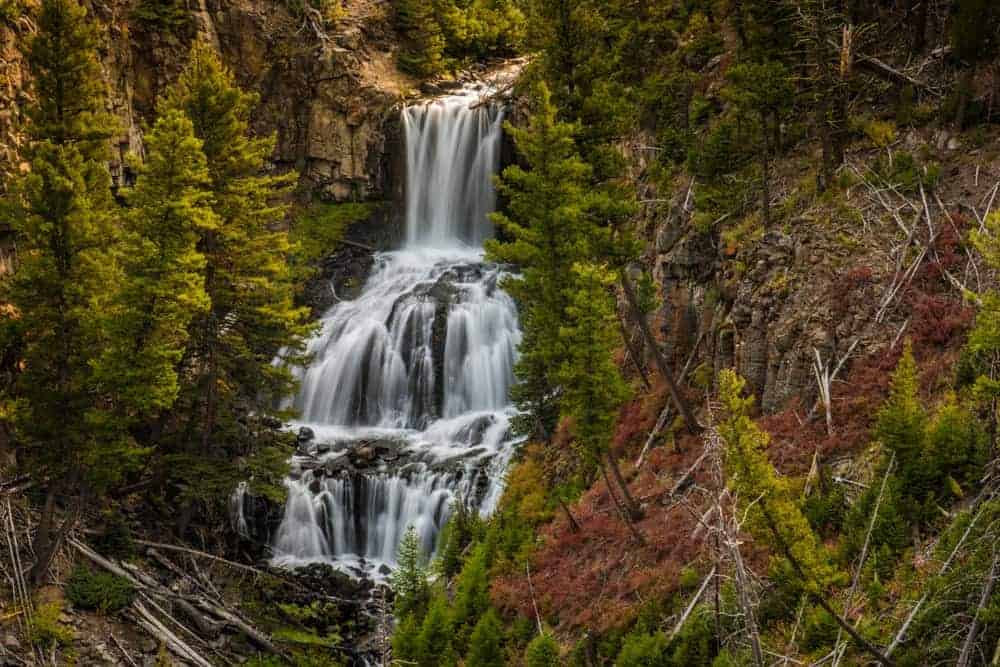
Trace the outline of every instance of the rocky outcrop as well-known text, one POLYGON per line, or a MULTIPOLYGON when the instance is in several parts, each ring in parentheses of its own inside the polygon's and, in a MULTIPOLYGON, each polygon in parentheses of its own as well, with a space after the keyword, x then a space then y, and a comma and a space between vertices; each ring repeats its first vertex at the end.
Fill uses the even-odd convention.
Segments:
MULTIPOLYGON (((278 170, 298 169, 305 191, 335 201, 391 198, 397 183, 391 159, 399 136, 393 108, 413 84, 394 69, 394 40, 385 3, 346 2, 346 14, 320 34, 288 10, 289 4, 264 0, 199 0, 192 11, 191 27, 176 29, 176 34, 138 19, 135 11, 138 0, 90 0, 91 13, 107 37, 102 53, 110 94, 110 108, 120 120, 121 133, 114 143, 113 173, 118 184, 128 183, 130 176, 125 157, 130 153, 142 154, 142 128, 154 117, 157 98, 182 69, 193 38, 214 44, 243 87, 261 96, 252 120, 255 132, 277 134, 273 163, 278 170)), ((16 129, 23 124, 23 108, 30 95, 29 74, 23 54, 34 28, 30 15, 0 27, 0 169, 6 177, 22 168, 18 151, 23 142, 16 129)))

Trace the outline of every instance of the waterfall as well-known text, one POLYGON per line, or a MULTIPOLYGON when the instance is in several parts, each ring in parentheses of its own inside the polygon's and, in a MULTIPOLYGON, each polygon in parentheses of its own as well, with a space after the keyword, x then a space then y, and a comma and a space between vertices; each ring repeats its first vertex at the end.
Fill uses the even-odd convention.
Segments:
POLYGON ((508 397, 520 334, 514 301, 498 286, 504 268, 484 262, 481 244, 494 233, 488 216, 496 204, 492 178, 498 169, 503 110, 496 105, 480 104, 476 90, 405 108, 401 117, 406 147, 405 244, 401 249, 377 254, 371 274, 357 299, 339 303, 323 316, 321 330, 308 344, 310 366, 294 369, 301 388, 290 404, 298 411, 302 446, 293 461, 284 516, 273 541, 275 564, 290 566, 324 561, 354 574, 384 574, 393 565, 401 538, 411 526, 418 532, 426 555, 432 553, 454 502, 467 503, 486 515, 493 510, 502 491, 503 476, 515 444, 509 424, 514 413, 508 397))

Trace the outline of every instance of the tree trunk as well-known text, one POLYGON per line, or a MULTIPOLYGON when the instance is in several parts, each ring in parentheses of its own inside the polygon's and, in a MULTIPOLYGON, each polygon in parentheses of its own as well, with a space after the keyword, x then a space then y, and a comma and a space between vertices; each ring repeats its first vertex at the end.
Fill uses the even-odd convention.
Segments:
POLYGON ((607 472, 607 468, 602 462, 599 465, 605 481, 608 492, 621 518, 635 538, 640 544, 645 545, 646 541, 634 524, 625 508, 622 505, 615 492, 609 476, 607 472))
POLYGON ((922 53, 926 46, 926 38, 928 18, 928 9, 930 0, 916 0, 917 4, 915 10, 912 6, 913 0, 911 0, 911 22, 913 35, 912 48, 912 54, 917 55, 922 53))
POLYGON ((622 493, 625 507, 632 521, 637 521, 641 519, 643 515, 642 510, 631 494, 621 472, 616 458, 609 452, 606 456, 607 461, 617 484, 622 493))
POLYGON ((644 386, 647 391, 651 391, 651 385, 643 361, 642 350, 637 350, 635 345, 632 342, 623 319, 619 316, 619 321, 621 334, 629 356, 639 374, 644 386))
MULTIPOLYGON (((767 126, 767 115, 762 113, 760 117, 762 128, 762 144, 761 165, 762 169, 761 180, 762 217, 765 229, 770 228, 771 221, 770 204, 771 197, 770 182, 770 148, 769 129, 767 126)), ((775 118, 775 126, 777 122, 775 118)))
POLYGON ((578 523, 563 499, 560 497, 558 500, 559 504, 567 518, 572 532, 575 533, 579 533, 581 529, 578 523))
POLYGON ((700 428, 693 415, 688 404, 681 395, 665 358, 650 330, 646 316, 640 309, 634 286, 624 267, 620 273, 620 280, 633 318, 638 325, 648 348, 652 351, 659 371, 667 385, 671 398, 689 433, 697 434, 700 428))
POLYGON ((32 567, 30 574, 30 579, 35 586, 42 585, 51 560, 52 549, 55 502, 55 488, 51 488, 47 491, 44 505, 40 515, 39 522, 32 545, 32 551, 36 556, 36 560, 32 567))
POLYGON ((958 87, 958 101, 956 110, 955 123, 956 129, 960 131, 964 129, 968 113, 968 108, 971 100, 972 88, 975 72, 974 67, 966 66, 963 70, 959 78, 958 87))

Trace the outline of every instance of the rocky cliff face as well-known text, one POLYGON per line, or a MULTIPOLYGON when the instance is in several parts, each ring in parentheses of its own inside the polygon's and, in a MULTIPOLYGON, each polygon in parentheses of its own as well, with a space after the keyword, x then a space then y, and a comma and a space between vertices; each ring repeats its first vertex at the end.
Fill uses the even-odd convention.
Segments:
MULTIPOLYGON (((359 0, 346 2, 341 18, 323 27, 298 17, 280 0, 198 0, 191 2, 192 24, 173 33, 139 18, 135 12, 140 0, 90 0, 90 11, 107 35, 102 54, 110 92, 110 106, 121 122, 122 132, 115 144, 113 174, 119 183, 128 181, 127 154, 141 153, 143 128, 154 116, 157 97, 182 69, 192 39, 203 39, 214 45, 245 88, 259 92, 260 102, 253 118, 256 132, 277 134, 274 168, 299 170, 306 191, 336 201, 389 198, 395 185, 390 157, 397 139, 392 109, 412 83, 395 69, 388 1, 359 0)), ((0 172, 5 178, 25 168, 17 154, 22 142, 17 128, 24 121, 23 109, 30 96, 29 74, 23 52, 34 27, 29 14, 0 27, 0 172)))

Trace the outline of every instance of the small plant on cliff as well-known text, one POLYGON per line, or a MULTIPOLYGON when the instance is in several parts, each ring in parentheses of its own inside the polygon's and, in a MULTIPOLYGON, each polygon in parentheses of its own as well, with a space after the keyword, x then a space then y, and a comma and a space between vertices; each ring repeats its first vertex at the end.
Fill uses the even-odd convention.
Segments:
POLYGON ((133 19, 149 32, 155 32, 169 39, 189 37, 193 26, 193 17, 185 0, 141 0, 133 11, 133 19))
POLYGON ((95 572, 83 567, 78 567, 73 572, 67 583, 65 590, 66 597, 77 607, 84 609, 97 610, 103 613, 113 613, 125 608, 130 604, 135 594, 133 586, 126 580, 106 572, 95 572))

